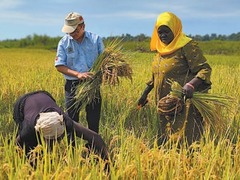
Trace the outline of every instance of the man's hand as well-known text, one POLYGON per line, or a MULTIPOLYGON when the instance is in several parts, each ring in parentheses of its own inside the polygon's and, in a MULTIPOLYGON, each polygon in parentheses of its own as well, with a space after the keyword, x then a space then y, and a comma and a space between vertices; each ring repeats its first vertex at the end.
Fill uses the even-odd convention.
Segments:
POLYGON ((88 78, 92 78, 93 74, 92 72, 88 72, 80 73, 80 71, 77 75, 77 78, 81 80, 88 79, 88 78))

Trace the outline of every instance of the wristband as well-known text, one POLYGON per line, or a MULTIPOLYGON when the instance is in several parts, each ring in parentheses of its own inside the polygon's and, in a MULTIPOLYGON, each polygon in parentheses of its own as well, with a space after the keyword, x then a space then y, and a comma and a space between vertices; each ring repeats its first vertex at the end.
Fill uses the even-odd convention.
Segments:
POLYGON ((190 87, 194 90, 195 89, 193 85, 189 83, 186 83, 186 85, 190 87))

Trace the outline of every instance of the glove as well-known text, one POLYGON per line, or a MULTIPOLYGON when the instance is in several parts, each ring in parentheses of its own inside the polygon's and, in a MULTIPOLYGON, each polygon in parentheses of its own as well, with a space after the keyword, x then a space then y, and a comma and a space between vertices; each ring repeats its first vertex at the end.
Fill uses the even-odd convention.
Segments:
POLYGON ((147 86, 142 95, 139 99, 138 102, 138 107, 142 107, 146 105, 148 102, 147 97, 151 90, 153 89, 154 85, 152 81, 151 81, 147 83, 147 86))
POLYGON ((194 97, 193 96, 193 92, 194 94, 195 88, 196 90, 201 83, 202 85, 203 80, 199 78, 196 77, 194 78, 189 82, 187 83, 183 86, 182 93, 183 95, 186 99, 194 97))

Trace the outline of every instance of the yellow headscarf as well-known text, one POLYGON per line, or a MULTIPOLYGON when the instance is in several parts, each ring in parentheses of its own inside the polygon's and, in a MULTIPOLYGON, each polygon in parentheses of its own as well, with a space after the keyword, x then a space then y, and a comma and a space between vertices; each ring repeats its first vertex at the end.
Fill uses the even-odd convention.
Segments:
POLYGON ((181 21, 177 16, 170 12, 165 12, 161 14, 160 14, 157 19, 153 32, 150 44, 150 47, 151 51, 157 50, 161 55, 165 55, 173 53, 173 52, 187 44, 190 40, 191 42, 191 38, 187 37, 182 31, 182 25, 181 21), (158 34, 158 28, 163 25, 165 25, 169 27, 172 31, 174 35, 174 39, 173 40, 170 44, 166 45, 160 41, 158 34))

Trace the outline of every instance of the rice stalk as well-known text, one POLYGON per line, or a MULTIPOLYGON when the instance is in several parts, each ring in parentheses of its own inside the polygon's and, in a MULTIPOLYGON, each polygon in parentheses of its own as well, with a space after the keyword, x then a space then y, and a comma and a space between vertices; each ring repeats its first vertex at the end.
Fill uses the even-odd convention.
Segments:
POLYGON ((78 85, 75 96, 76 100, 77 100, 76 103, 80 102, 84 105, 91 103, 93 100, 99 98, 97 95, 102 81, 101 78, 101 71, 100 71, 93 75, 93 77, 85 81, 79 85, 78 85))
POLYGON ((122 77, 132 80, 132 69, 128 63, 127 62, 129 59, 129 55, 124 52, 121 44, 121 40, 117 39, 114 39, 116 40, 112 40, 109 44, 107 44, 105 49, 102 54, 100 54, 90 70, 94 75, 90 78, 83 81, 85 82, 79 84, 76 90, 75 98, 77 103, 81 102, 83 106, 84 105, 92 103, 95 99, 98 99, 97 95, 100 88, 101 84, 105 84, 112 85, 114 86, 119 84, 119 78, 122 77))
POLYGON ((121 40, 116 39, 109 43, 105 50, 102 54, 103 57, 100 57, 100 58, 99 62, 103 61, 102 62, 100 66, 102 73, 102 82, 105 84, 115 85, 119 84, 119 77, 125 77, 131 80, 132 80, 132 69, 127 62, 129 59, 129 58, 128 54, 124 53, 123 50, 121 43, 121 40))
MULTIPOLYGON (((193 96, 190 100, 192 104, 196 107, 202 116, 206 124, 210 125, 210 128, 211 126, 213 130, 220 130, 220 131, 226 128, 228 122, 225 120, 220 110, 222 109, 226 109, 230 112, 232 108, 232 107, 235 103, 234 98, 226 95, 213 94, 207 93, 198 92, 194 92, 193 96)), ((169 82, 171 85, 171 90, 170 95, 180 97, 178 98, 183 98, 182 95, 182 87, 179 83, 175 81, 169 80, 169 82)))

